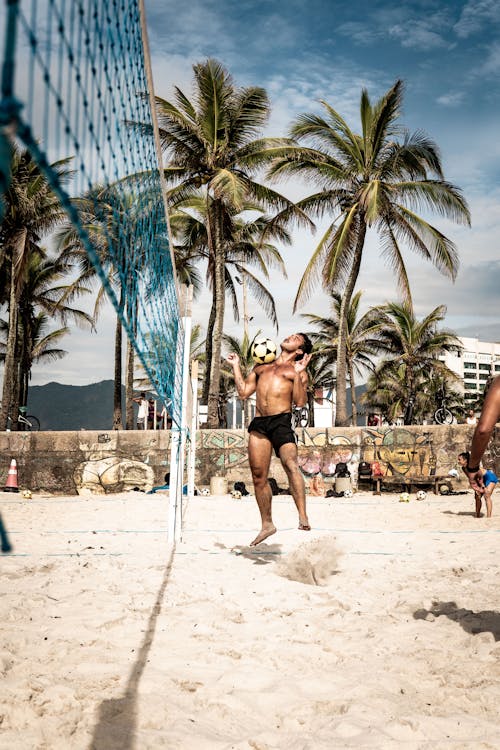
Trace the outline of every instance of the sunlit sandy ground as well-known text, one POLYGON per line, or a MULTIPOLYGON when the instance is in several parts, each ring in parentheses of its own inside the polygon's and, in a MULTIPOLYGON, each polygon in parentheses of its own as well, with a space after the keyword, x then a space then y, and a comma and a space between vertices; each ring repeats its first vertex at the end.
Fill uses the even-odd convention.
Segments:
POLYGON ((0 510, 14 547, 13 555, 0 557, 2 584, 0 623, 0 749, 176 750, 331 750, 339 748, 499 748, 498 708, 500 700, 500 606, 499 601, 500 501, 491 520, 474 518, 472 494, 399 503, 397 495, 356 494, 353 499, 308 499, 312 532, 299 531, 292 499, 283 495, 274 499, 277 534, 255 549, 247 546, 259 527, 254 497, 237 500, 225 497, 193 498, 185 511, 185 533, 170 562, 166 537, 167 497, 137 493, 101 498, 22 498, 0 492, 0 510))

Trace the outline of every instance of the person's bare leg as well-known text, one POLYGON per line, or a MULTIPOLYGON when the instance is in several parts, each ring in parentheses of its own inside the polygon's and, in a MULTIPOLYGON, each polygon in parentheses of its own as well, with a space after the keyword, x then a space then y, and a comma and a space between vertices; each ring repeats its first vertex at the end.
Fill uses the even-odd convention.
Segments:
POLYGON ((490 483, 486 488, 484 493, 484 497, 487 510, 487 517, 490 518, 492 517, 492 494, 495 487, 495 483, 490 483))
POLYGON ((273 523, 272 518, 272 492, 268 480, 268 476, 272 450, 271 444, 267 437, 255 432, 251 432, 249 436, 248 451, 249 461, 254 487, 255 495, 261 517, 261 531, 257 536, 250 544, 250 546, 256 546, 277 531, 273 523))
POLYGON ((481 515, 481 511, 482 499, 481 493, 477 492, 475 492, 475 498, 476 516, 478 519, 481 515))
POLYGON ((299 517, 299 529, 307 531, 311 529, 306 512, 306 504, 305 485, 303 477, 298 466, 297 457, 298 454, 297 447, 294 443, 288 443, 282 446, 279 453, 281 462, 287 475, 292 496, 296 505, 299 517))

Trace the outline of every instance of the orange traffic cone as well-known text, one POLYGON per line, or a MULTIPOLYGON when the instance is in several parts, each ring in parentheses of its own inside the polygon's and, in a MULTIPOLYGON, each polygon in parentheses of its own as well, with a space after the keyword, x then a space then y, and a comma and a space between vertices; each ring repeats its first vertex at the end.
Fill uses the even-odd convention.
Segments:
POLYGON ((17 463, 15 459, 12 459, 8 472, 6 484, 4 490, 6 492, 19 492, 18 484, 17 463))

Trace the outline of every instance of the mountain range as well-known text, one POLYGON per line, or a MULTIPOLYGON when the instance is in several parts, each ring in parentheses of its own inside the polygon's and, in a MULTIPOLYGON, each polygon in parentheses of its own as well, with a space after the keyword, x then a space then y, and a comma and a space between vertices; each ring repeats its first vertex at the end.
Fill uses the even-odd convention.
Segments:
MULTIPOLYGON (((28 413, 39 418, 41 430, 77 430, 81 429, 98 430, 112 430, 113 416, 113 391, 114 383, 111 379, 82 386, 68 385, 55 382, 51 382, 40 386, 29 386, 28 413)), ((356 387, 357 398, 367 387, 362 385, 356 387)), ((125 414, 125 389, 122 385, 122 407, 125 414)), ((364 416, 360 416, 357 424, 365 424, 364 416)), ((347 394, 349 404, 350 391, 348 387, 347 394)))
MULTIPOLYGON (((34 415, 40 420, 40 430, 77 430, 81 429, 108 430, 112 429, 113 419, 113 393, 114 383, 111 379, 82 386, 68 385, 55 382, 50 382, 41 386, 30 386, 28 396, 28 414, 34 415)), ((122 386, 122 407, 125 408, 125 390, 122 386)))

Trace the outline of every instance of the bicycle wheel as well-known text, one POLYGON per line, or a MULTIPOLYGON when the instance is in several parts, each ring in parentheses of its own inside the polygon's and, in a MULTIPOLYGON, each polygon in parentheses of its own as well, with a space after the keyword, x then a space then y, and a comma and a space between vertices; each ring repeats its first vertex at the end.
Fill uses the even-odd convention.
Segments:
POLYGON ((39 431, 40 429, 40 423, 37 417, 29 415, 25 417, 26 421, 25 428, 28 431, 39 431))
POLYGON ((309 414, 308 407, 301 407, 296 410, 296 415, 297 423, 300 427, 304 428, 308 426, 309 420, 309 414))
POLYGON ((437 424, 453 424, 453 415, 451 411, 445 407, 441 407, 434 413, 434 419, 437 424))

